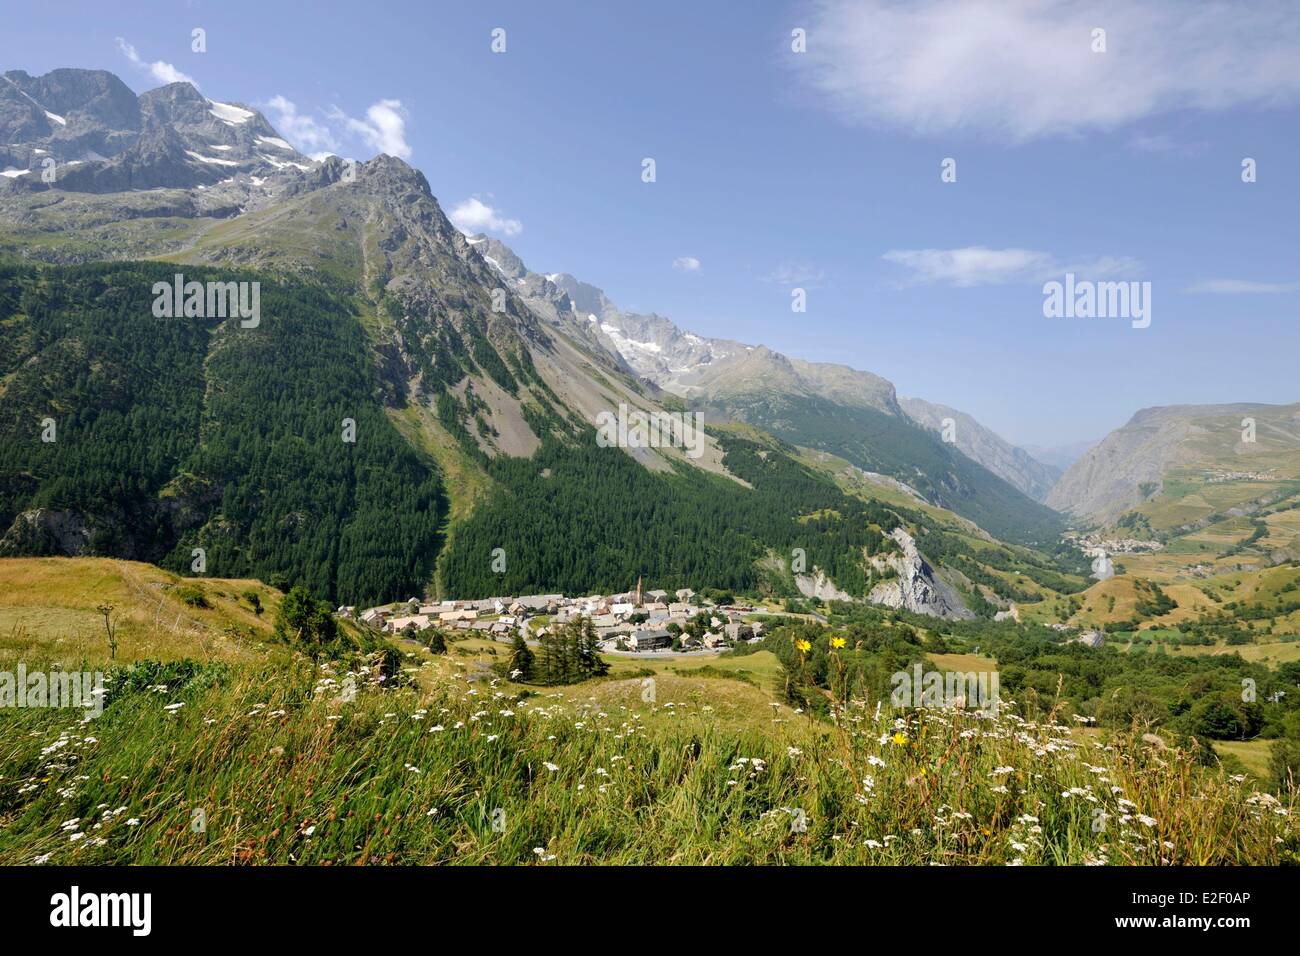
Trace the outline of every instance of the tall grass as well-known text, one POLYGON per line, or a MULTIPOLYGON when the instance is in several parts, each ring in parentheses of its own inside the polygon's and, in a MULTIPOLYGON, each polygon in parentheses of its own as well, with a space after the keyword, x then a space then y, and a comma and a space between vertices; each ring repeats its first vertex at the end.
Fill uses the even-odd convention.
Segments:
POLYGON ((582 686, 520 699, 484 682, 451 677, 389 690, 361 672, 354 701, 339 700, 345 676, 296 657, 253 666, 118 671, 103 716, 84 722, 70 711, 0 711, 0 863, 137 864, 390 863, 543 864, 1271 864, 1296 859, 1300 844, 1292 810, 1220 771, 1199 767, 1183 751, 1154 749, 1124 734, 1103 737, 1072 731, 1052 718, 1037 723, 952 710, 896 712, 856 703, 835 716, 834 727, 775 721, 767 728, 720 730, 706 705, 661 693, 655 703, 584 700, 582 686))

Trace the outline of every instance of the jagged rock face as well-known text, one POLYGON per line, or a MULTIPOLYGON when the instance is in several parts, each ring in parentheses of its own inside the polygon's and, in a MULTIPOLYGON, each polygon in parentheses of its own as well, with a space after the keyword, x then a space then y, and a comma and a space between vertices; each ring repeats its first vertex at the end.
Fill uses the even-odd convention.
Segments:
POLYGON ((539 319, 576 339, 589 350, 590 356, 609 369, 635 377, 641 374, 622 357, 612 341, 602 330, 597 314, 590 310, 605 309, 603 293, 564 274, 543 275, 529 271, 520 258, 508 246, 493 238, 480 234, 467 238, 466 242, 493 270, 504 286, 516 294, 539 319))
POLYGON ((0 77, 0 189, 9 193, 42 192, 52 189, 99 194, 163 188, 197 189, 240 178, 255 184, 312 168, 312 162, 283 140, 259 112, 245 106, 208 100, 191 83, 172 83, 136 97, 119 79, 108 72, 64 69, 37 78, 15 70, 0 77), (56 182, 47 182, 41 172, 52 161, 56 182))
POLYGON ((975 615, 968 609, 955 589, 940 579, 916 547, 914 539, 903 528, 897 528, 890 535, 900 546, 901 554, 872 557, 872 563, 879 569, 891 567, 898 577, 875 586, 868 596, 868 601, 893 608, 945 619, 972 619, 975 615))
POLYGON ((1043 501, 1061 475, 1059 470, 1036 460, 1026 451, 1009 443, 982 425, 972 417, 955 409, 916 398, 904 398, 898 400, 905 413, 923 427, 943 433, 945 419, 952 420, 954 443, 962 452, 1034 499, 1043 501))
POLYGON ((33 148, 44 148, 43 154, 61 161, 77 159, 91 152, 107 156, 118 153, 136 139, 141 128, 140 112, 135 94, 112 73, 98 70, 58 69, 40 77, 33 77, 22 71, 9 71, 0 76, 0 158, 6 149, 13 155, 21 151, 31 156, 33 148))

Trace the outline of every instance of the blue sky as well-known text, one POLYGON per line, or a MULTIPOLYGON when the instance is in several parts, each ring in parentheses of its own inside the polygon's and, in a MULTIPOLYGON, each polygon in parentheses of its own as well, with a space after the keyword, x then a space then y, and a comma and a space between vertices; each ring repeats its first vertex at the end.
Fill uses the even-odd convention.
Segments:
POLYGON ((31 4, 7 19, 0 40, 0 68, 40 73, 62 65, 111 69, 138 92, 183 73, 213 99, 257 105, 300 149, 366 158, 385 148, 423 170, 445 210, 472 207, 536 271, 567 271, 602 287, 624 309, 655 311, 698 333, 764 344, 791 355, 865 368, 894 380, 900 392, 961 407, 1015 442, 1051 446, 1100 437, 1144 406, 1190 402, 1300 401, 1300 151, 1300 20, 1294 4, 1042 3, 691 3, 270 3, 137 3, 129 14, 100 3, 31 4), (1127 319, 1044 318, 1042 284, 1070 270, 1082 278, 1151 282, 1151 326, 1134 330, 1127 319), (808 312, 791 313, 790 290, 807 289, 808 312), (957 160, 957 182, 940 182, 940 162, 957 160), (1240 181, 1244 157, 1257 160, 1257 182, 1240 181), (207 53, 190 51, 194 27, 206 30, 207 53), (644 157, 656 159, 657 182, 640 181, 644 157), (790 50, 795 27, 807 31, 807 53, 790 50), (491 52, 491 30, 505 28, 506 52, 491 52), (1095 52, 1094 28, 1105 29, 1106 51, 1095 52))

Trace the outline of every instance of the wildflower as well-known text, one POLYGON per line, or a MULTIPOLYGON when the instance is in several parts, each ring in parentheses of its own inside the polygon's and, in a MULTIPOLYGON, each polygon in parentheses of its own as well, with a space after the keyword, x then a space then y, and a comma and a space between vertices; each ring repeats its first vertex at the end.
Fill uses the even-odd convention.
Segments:
POLYGON ((830 642, 833 649, 841 649, 845 647, 847 643, 846 639, 842 637, 831 637, 830 642))
POLYGON ((806 653, 811 650, 811 643, 804 639, 800 639, 795 642, 796 648, 802 653, 806 653))
POLYGON ((185 706, 184 702, 178 702, 172 704, 166 705, 163 709, 169 712, 174 712, 185 706))
POLYGON ((548 761, 543 763, 543 765, 548 771, 555 772, 561 769, 555 764, 548 761))
POLYGON ((902 732, 897 732, 891 737, 892 741, 895 746, 904 746, 907 742, 907 738, 902 732))

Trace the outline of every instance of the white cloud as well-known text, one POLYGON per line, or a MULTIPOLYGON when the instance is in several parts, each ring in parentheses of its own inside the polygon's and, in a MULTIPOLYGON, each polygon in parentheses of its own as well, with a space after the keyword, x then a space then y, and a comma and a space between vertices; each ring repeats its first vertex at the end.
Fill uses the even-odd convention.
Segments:
POLYGON ((519 220, 506 218, 497 209, 485 204, 474 196, 455 205, 449 212, 449 218, 454 225, 463 232, 470 235, 483 232, 494 232, 509 236, 518 235, 523 229, 523 225, 519 220))
POLYGON ((1300 283, 1273 283, 1231 279, 1210 279, 1194 283, 1187 291, 1194 293, 1227 294, 1276 294, 1300 291, 1300 283))
POLYGON ((1093 280, 1132 272, 1141 265, 1133 258, 1108 256, 1064 264, 1047 252, 1014 248, 1000 250, 975 246, 951 249, 889 250, 881 258, 911 270, 911 283, 943 283, 961 287, 1037 281, 1071 272, 1093 280))
POLYGON ((148 70, 155 80, 164 84, 179 82, 187 82, 193 84, 197 89, 198 83, 193 78, 181 71, 171 64, 161 60, 150 63, 145 61, 139 54, 133 45, 120 36, 114 39, 120 52, 135 66, 142 69, 148 70))
POLYGON ((837 111, 851 120, 902 127, 924 135, 967 130, 1015 141, 1109 129, 1173 110, 1283 105, 1300 99, 1300 21, 1290 0, 1258 0, 1248 5, 1217 1, 1191 5, 1182 0, 1101 0, 917 0, 905 4, 884 0, 817 0, 808 17, 807 53, 790 56, 790 63, 837 111), (1092 29, 1105 28, 1107 53, 1092 52, 1092 29))
POLYGON ((312 117, 298 113, 296 105, 282 95, 276 95, 265 104, 271 114, 270 121, 277 130, 301 152, 311 155, 313 159, 322 159, 336 152, 339 145, 334 133, 324 124, 312 117))
POLYGON ((698 273, 701 269, 701 263, 699 259, 687 256, 674 259, 672 264, 673 268, 680 272, 687 273, 698 273))
POLYGON ((407 114, 400 100, 392 99, 383 99, 369 106, 364 120, 351 117, 335 106, 331 111, 329 117, 343 124, 346 129, 357 136, 372 149, 403 159, 410 159, 412 151, 405 137, 405 125, 407 114))
POLYGON ((764 277, 764 281, 785 285, 806 286, 820 283, 826 276, 822 269, 807 264, 787 263, 781 263, 764 277))

